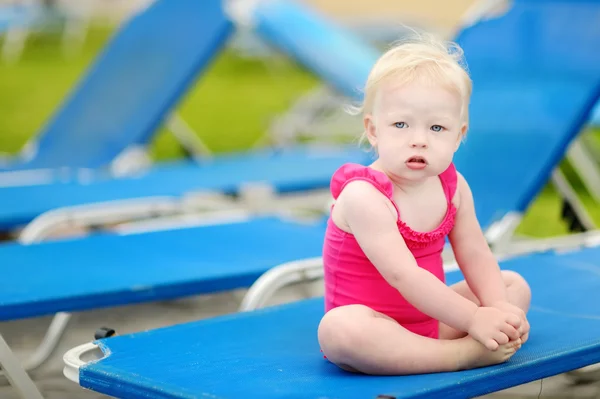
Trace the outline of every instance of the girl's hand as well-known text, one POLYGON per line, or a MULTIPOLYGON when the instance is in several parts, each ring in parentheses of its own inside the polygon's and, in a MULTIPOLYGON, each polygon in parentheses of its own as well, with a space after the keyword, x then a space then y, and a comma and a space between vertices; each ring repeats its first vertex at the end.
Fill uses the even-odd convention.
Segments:
POLYGON ((510 340, 516 340, 520 337, 517 329, 520 325, 520 319, 510 312, 506 312, 493 307, 479 307, 473 316, 467 332, 475 339, 485 346, 489 350, 495 351, 501 345, 507 344, 510 340))
POLYGON ((530 325, 527 319, 524 311, 518 307, 506 301, 495 301, 491 306, 497 309, 514 314, 520 318, 521 322, 520 326, 518 327, 518 331, 520 334, 522 343, 525 343, 527 341, 530 329, 530 325))

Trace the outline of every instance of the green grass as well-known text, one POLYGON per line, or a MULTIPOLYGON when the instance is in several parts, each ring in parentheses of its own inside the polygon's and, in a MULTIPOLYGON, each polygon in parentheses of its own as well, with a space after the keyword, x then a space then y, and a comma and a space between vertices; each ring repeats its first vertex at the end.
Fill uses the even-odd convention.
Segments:
MULTIPOLYGON (((273 117, 287 109, 300 94, 315 86, 317 82, 311 75, 283 57, 269 62, 241 58, 230 52, 224 52, 197 83, 178 107, 178 111, 214 152, 247 149, 263 137, 273 117)), ((58 37, 49 35, 37 35, 30 40, 20 62, 12 67, 0 63, 0 152, 14 153, 19 150, 28 139, 37 133, 63 100, 109 37, 111 28, 96 25, 89 33, 84 48, 76 55, 68 58, 62 55, 58 37)), ((517 233, 538 237, 545 237, 567 233, 567 227, 560 220, 560 201, 553 188, 549 184, 540 194, 529 210, 519 228, 517 233)), ((158 160, 177 158, 181 155, 178 145, 171 136, 161 130, 152 146, 152 155, 158 160)), ((600 206, 590 198, 569 168, 565 165, 569 178, 574 182, 594 220, 600 226, 600 206)), ((600 131, 595 133, 596 143, 600 148, 600 131)))

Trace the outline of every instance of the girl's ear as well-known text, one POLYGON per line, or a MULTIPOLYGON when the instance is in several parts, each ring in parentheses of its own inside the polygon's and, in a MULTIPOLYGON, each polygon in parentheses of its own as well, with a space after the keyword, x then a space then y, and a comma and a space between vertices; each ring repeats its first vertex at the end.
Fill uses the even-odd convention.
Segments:
POLYGON ((367 138, 372 147, 375 148, 377 143, 376 127, 373 115, 371 114, 366 114, 363 119, 364 126, 367 138))
POLYGON ((464 138, 466 134, 467 130, 468 127, 466 123, 463 123, 460 129, 460 132, 457 138, 455 145, 455 152, 459 149, 460 145, 464 138))

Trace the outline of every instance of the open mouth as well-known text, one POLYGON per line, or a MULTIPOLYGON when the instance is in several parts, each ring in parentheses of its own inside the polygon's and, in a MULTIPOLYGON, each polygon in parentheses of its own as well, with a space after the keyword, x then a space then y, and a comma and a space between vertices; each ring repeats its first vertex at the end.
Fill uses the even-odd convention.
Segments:
POLYGON ((427 164, 426 159, 420 156, 413 156, 407 160, 407 163, 425 164, 427 164))

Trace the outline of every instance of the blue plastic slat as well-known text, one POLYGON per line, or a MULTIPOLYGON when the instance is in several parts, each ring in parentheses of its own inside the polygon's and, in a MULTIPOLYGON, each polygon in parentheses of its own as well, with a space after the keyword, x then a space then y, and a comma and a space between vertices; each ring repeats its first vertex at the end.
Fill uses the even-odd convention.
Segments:
POLYGON ((194 295, 249 286, 253 281, 270 268, 282 263, 308 257, 320 256, 325 229, 323 223, 299 224, 272 218, 259 218, 249 222, 218 225, 121 236, 107 235, 75 240, 30 245, 8 244, 0 245, 0 321, 39 316, 62 311, 73 311, 194 295))

